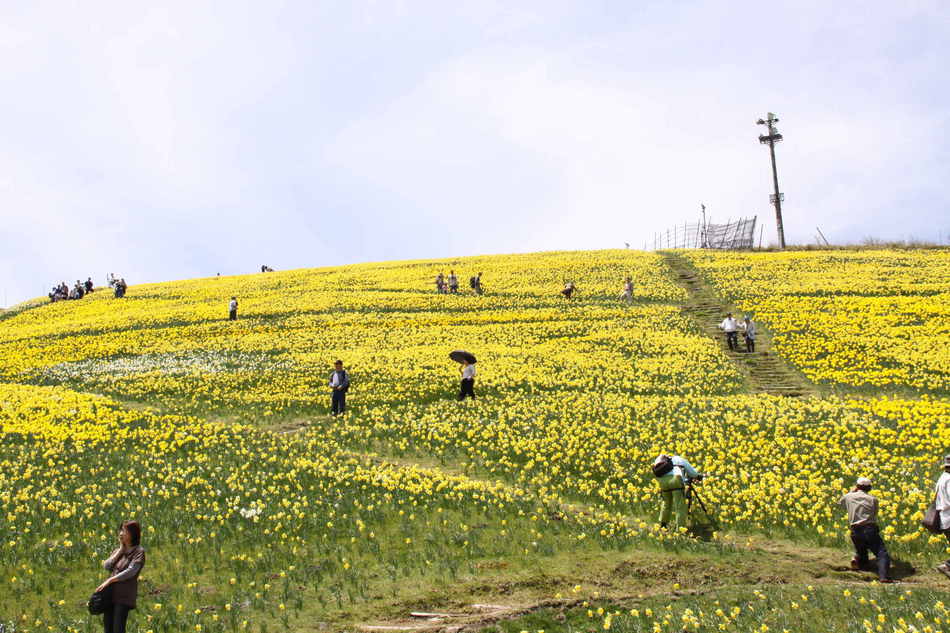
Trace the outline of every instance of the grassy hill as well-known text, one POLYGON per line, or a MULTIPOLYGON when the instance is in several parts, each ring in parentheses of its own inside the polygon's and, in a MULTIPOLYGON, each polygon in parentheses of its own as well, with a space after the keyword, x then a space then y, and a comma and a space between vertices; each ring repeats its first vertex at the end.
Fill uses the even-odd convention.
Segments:
POLYGON ((363 627, 630 630, 828 630, 821 623, 839 623, 839 630, 894 630, 900 617, 920 630, 944 628, 944 578, 929 570, 947 545, 918 527, 940 459, 950 446, 950 251, 912 251, 755 253, 596 251, 383 263, 132 286, 123 300, 106 293, 19 311, 0 320, 0 528, 0 622, 19 631, 93 631, 81 604, 95 586, 121 519, 141 520, 148 557, 133 631, 319 631, 363 627), (658 452, 680 453, 714 476, 703 486, 723 528, 708 541, 656 526, 657 497, 649 465, 658 452), (884 533, 904 583, 897 588, 867 585, 872 576, 848 570, 847 529, 835 502, 860 474, 875 480, 884 533), (716 321, 730 308, 755 315, 761 332, 755 355, 729 352, 714 335, 716 321), (327 379, 337 357, 346 362, 352 381, 346 416, 330 418, 327 379), (458 366, 447 358, 454 348, 477 353, 476 401, 457 402, 458 366), (459 295, 435 294, 434 276, 454 270, 462 282, 459 295), (466 280, 482 271, 485 295, 471 293, 466 280), (632 303, 618 300, 626 275, 634 280, 632 303), (580 290, 571 302, 558 294, 567 280, 580 290), (230 296, 239 299, 239 320, 226 319, 230 296))

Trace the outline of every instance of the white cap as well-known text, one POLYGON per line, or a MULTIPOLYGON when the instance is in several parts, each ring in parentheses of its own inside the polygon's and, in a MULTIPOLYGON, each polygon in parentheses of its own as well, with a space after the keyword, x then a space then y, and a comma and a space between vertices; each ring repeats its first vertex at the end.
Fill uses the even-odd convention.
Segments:
POLYGON ((871 480, 869 478, 865 477, 859 477, 857 480, 856 485, 859 486, 871 486, 872 484, 871 480))

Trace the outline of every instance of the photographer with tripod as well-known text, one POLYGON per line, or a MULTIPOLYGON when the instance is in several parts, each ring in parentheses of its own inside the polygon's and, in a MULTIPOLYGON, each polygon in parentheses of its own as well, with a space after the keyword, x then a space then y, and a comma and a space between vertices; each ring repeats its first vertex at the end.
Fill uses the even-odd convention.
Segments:
POLYGON ((667 528, 672 514, 675 518, 675 527, 678 528, 686 525, 686 513, 685 484, 687 480, 701 478, 700 473, 686 460, 679 456, 671 456, 662 454, 656 458, 652 468, 653 473, 661 490, 661 509, 659 521, 662 527, 667 528))

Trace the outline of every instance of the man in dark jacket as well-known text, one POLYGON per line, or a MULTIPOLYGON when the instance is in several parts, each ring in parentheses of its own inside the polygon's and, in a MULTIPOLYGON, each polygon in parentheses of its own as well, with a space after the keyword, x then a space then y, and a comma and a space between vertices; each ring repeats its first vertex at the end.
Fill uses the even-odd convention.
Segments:
POLYGON ((334 366, 335 368, 330 377, 329 385, 332 390, 331 407, 331 411, 334 416, 341 414, 345 411, 345 398, 349 385, 349 378, 348 374, 344 368, 342 360, 336 360, 334 366))

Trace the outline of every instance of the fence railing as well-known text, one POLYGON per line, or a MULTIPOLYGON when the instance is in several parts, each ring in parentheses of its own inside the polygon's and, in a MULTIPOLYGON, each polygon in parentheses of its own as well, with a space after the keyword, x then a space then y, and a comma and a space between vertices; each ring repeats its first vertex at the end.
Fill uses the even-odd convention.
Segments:
POLYGON ((742 218, 722 224, 697 222, 678 225, 664 231, 655 233, 652 239, 645 244, 645 249, 703 248, 736 250, 753 248, 757 216, 750 218, 742 218))

